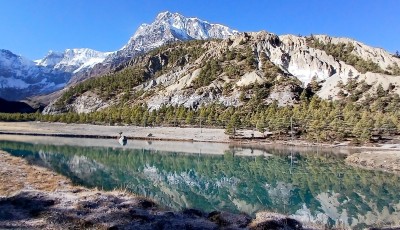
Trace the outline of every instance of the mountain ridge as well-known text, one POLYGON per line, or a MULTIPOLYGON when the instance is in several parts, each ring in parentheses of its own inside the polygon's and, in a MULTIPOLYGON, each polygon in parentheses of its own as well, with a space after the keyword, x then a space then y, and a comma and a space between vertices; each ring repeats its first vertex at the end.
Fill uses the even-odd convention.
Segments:
POLYGON ((73 49, 67 49, 62 52, 49 51, 49 53, 43 58, 35 61, 36 65, 47 67, 51 67, 58 70, 63 70, 67 72, 77 73, 81 70, 86 67, 92 67, 96 64, 102 62, 106 57, 113 52, 102 52, 94 50, 87 48, 75 48, 73 49))
MULTIPOLYGON (((70 91, 75 99, 68 98, 60 99, 71 102, 68 106, 68 111, 82 112, 86 113, 120 103, 122 98, 126 99, 125 103, 146 103, 150 109, 157 109, 163 106, 183 106, 193 108, 212 103, 221 103, 227 106, 241 106, 255 96, 256 86, 263 91, 260 103, 267 104, 277 101, 280 106, 297 104, 302 90, 311 89, 317 95, 324 99, 338 100, 345 94, 352 96, 353 92, 338 85, 354 82, 366 87, 362 93, 358 92, 357 100, 362 98, 364 94, 374 94, 379 87, 396 94, 400 94, 399 79, 387 74, 393 74, 388 66, 400 66, 400 59, 391 57, 389 53, 367 46, 363 49, 376 53, 376 56, 385 61, 381 66, 371 60, 365 60, 355 52, 350 43, 323 41, 324 35, 305 37, 290 35, 279 36, 264 31, 262 32, 241 33, 222 40, 206 40, 202 42, 186 42, 169 44, 133 59, 126 65, 110 73, 105 78, 123 82, 130 81, 128 75, 135 79, 134 84, 118 86, 108 93, 93 86, 89 86, 90 82, 84 84, 80 91, 70 91), (349 49, 346 55, 357 60, 357 64, 353 66, 347 63, 345 57, 334 57, 327 48, 316 47, 317 41, 329 47, 334 50, 349 49), (91 100, 101 106, 86 107, 81 105, 84 100, 88 105, 91 100)), ((57 111, 56 107, 50 106, 43 112, 52 113, 57 111)))
POLYGON ((103 63, 100 63, 96 66, 88 73, 84 75, 78 75, 70 81, 73 84, 93 76, 103 74, 108 72, 134 57, 171 42, 180 41, 185 41, 197 39, 207 39, 214 38, 223 39, 238 33, 238 32, 220 24, 215 24, 195 18, 186 17, 178 13, 172 13, 168 11, 159 13, 156 17, 155 21, 149 24, 142 23, 125 45, 119 50, 114 52, 105 59, 103 63))
MULTIPOLYGON (((262 68, 265 59, 281 71, 276 77, 280 78, 290 76, 301 81, 300 87, 304 88, 311 83, 317 81, 320 86, 318 95, 325 99, 330 98, 338 99, 337 95, 340 90, 336 85, 347 82, 349 78, 356 77, 374 86, 376 80, 386 88, 397 84, 396 80, 386 79, 385 74, 395 73, 399 75, 399 59, 380 48, 371 47, 353 39, 332 37, 325 35, 314 35, 307 37, 291 35, 282 35, 278 36, 268 32, 257 32, 241 33, 219 24, 213 24, 197 18, 184 17, 183 15, 166 11, 158 14, 153 22, 149 24, 142 24, 124 46, 119 50, 112 52, 105 53, 87 49, 68 49, 63 52, 50 52, 43 58, 34 62, 22 59, 31 66, 35 65, 44 72, 53 74, 68 71, 68 75, 57 88, 61 89, 65 86, 71 87, 89 78, 110 74, 118 71, 128 66, 133 59, 160 46, 180 41, 200 40, 214 38, 223 40, 225 48, 234 49, 251 40, 251 45, 247 48, 255 55, 254 62, 258 64, 253 70, 246 73, 242 71, 238 77, 243 79, 236 81, 237 87, 246 87, 247 82, 263 81, 262 68), (348 60, 341 60, 339 56, 335 56, 335 49, 341 48, 341 52, 349 54, 348 60), (371 74, 371 68, 380 68, 377 72, 371 74), (226 40, 234 45, 226 44, 226 40), (351 48, 350 52, 345 51, 351 48)), ((190 78, 190 82, 197 77, 204 66, 200 65, 190 78)), ((276 92, 274 99, 287 98, 288 93, 276 92)), ((140 86, 144 89, 148 89, 151 84, 160 85, 157 79, 152 79, 152 83, 144 83, 148 86, 140 86)), ((160 65, 163 60, 158 60, 154 57, 151 64, 160 65)), ((193 69, 193 64, 197 65, 208 60, 207 57, 191 64, 193 69)), ((183 55, 180 60, 182 63, 187 62, 188 58, 183 55)), ((40 93, 50 93, 56 89, 51 88, 40 93)), ((231 104, 239 104, 237 95, 231 104)), ((239 55, 249 55, 248 51, 242 49, 244 53, 239 55)), ((221 51, 218 55, 222 55, 226 51, 221 51)), ((1 78, 4 87, 5 78, 1 78)), ((34 90, 39 90, 41 86, 37 86, 34 90)), ((225 65, 235 64, 232 62, 225 65)), ((216 84, 221 88, 224 86, 216 84)), ((217 44, 215 49, 219 49, 217 44)), ((394 90, 398 91, 399 87, 394 90)), ((236 64, 240 64, 239 60, 236 64)))
POLYGON ((10 100, 21 100, 31 96, 51 93, 65 87, 73 75, 92 67, 96 64, 103 61, 109 53, 105 53, 85 48, 83 49, 67 49, 63 52, 50 51, 44 58, 33 61, 4 49, 0 50, 0 97, 10 100))

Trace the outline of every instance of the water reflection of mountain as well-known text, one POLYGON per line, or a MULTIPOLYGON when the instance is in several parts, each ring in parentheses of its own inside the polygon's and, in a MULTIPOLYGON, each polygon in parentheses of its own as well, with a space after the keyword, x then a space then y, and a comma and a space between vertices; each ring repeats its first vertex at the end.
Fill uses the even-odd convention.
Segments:
POLYGON ((149 196, 161 203, 174 209, 191 208, 198 208, 206 211, 223 210, 253 214, 260 210, 271 210, 292 215, 304 221, 310 221, 333 225, 338 221, 354 228, 360 228, 376 225, 396 223, 400 217, 400 182, 400 178, 389 173, 369 171, 345 165, 343 157, 339 155, 332 155, 305 153, 292 155, 279 151, 270 150, 273 156, 238 157, 230 152, 221 155, 179 154, 175 152, 162 152, 155 150, 94 147, 59 146, 1 141, 1 148, 15 155, 24 157, 33 164, 44 165, 71 178, 75 183, 107 189, 121 188, 128 189, 135 193, 149 196))

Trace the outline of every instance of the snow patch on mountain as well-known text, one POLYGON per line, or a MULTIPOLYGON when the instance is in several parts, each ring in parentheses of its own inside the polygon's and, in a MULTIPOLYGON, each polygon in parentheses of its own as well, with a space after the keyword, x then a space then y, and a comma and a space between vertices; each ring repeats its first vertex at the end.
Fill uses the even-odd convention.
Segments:
POLYGON ((76 73, 69 83, 76 83, 96 75, 100 75, 108 72, 133 58, 134 57, 171 42, 178 41, 184 41, 196 39, 210 39, 208 38, 224 39, 230 36, 238 33, 239 32, 219 24, 212 24, 206 21, 201 20, 197 18, 187 18, 180 14, 166 11, 157 15, 155 21, 150 24, 145 23, 140 25, 134 34, 124 46, 119 50, 112 53, 108 53, 107 57, 101 62, 94 61, 92 65, 89 65, 86 69, 84 65, 76 73))
POLYGON ((142 24, 135 33, 126 46, 122 48, 129 48, 130 45, 134 45, 135 41, 142 37, 146 37, 154 35, 161 31, 170 36, 164 37, 158 40, 166 40, 175 38, 179 40, 202 39, 216 38, 223 39, 227 38, 232 35, 238 33, 238 31, 219 24, 212 24, 206 21, 201 20, 197 18, 187 18, 178 13, 172 13, 167 11, 161 13, 157 15, 156 20, 151 24, 142 24), (175 36, 167 33, 171 31, 175 33, 175 36))
POLYGON ((68 72, 76 73, 84 69, 93 67, 95 65, 104 61, 107 56, 113 52, 101 52, 86 48, 82 48, 80 49, 66 49, 63 53, 51 51, 42 59, 34 61, 40 66, 43 66, 52 68, 56 70, 60 70, 68 72))
POLYGON ((120 63, 128 60, 138 54, 143 53, 163 45, 169 42, 178 41, 184 41, 196 39, 208 39, 213 38, 220 39, 224 39, 239 32, 228 27, 218 24, 214 24, 195 18, 188 18, 178 13, 172 13, 167 11, 158 14, 154 22, 150 24, 145 23, 141 25, 130 39, 127 44, 118 51, 106 58, 105 63, 114 63, 118 62, 120 63))
POLYGON ((21 69, 20 74, 24 72, 29 71, 30 68, 35 67, 35 63, 24 57, 15 54, 10 51, 2 49, 0 49, 0 74, 2 74, 6 71, 11 71, 15 69, 20 69, 18 68, 22 66, 25 68, 21 69))
POLYGON ((64 53, 50 50, 46 56, 43 59, 35 60, 36 65, 43 66, 54 66, 58 63, 62 61, 64 53))
POLYGON ((63 52, 50 51, 43 59, 32 61, 24 57, 15 54, 7 50, 0 50, 0 97, 10 100, 19 100, 34 95, 50 93, 63 88, 74 74, 84 70, 89 69, 101 62, 111 53, 105 53, 89 49, 68 49, 63 52))

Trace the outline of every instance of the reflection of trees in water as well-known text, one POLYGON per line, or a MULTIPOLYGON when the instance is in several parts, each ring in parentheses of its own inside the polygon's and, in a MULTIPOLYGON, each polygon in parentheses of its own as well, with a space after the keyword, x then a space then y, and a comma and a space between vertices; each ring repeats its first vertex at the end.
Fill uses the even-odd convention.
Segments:
MULTIPOLYGON (((384 210, 394 217, 399 213, 397 203, 400 199, 399 189, 400 185, 400 178, 391 174, 375 171, 369 171, 344 165, 344 157, 332 154, 291 153, 283 150, 270 150, 272 157, 257 156, 253 157, 238 157, 229 151, 223 155, 193 155, 144 150, 83 147, 36 145, 12 142, 2 142, 3 149, 15 155, 23 156, 33 163, 37 163, 39 157, 46 157, 46 161, 54 170, 71 178, 74 182, 92 187, 96 186, 105 189, 126 188, 135 193, 149 196, 168 206, 178 209, 184 207, 194 207, 209 211, 216 209, 220 209, 238 212, 246 210, 252 212, 266 209, 291 214, 304 208, 304 203, 314 216, 323 213, 321 194, 335 194, 335 202, 333 210, 338 213, 347 212, 347 224, 351 218, 357 220, 367 216, 378 215, 384 210), (90 167, 90 176, 82 177, 77 169, 71 167, 72 159, 86 159, 81 166, 90 167)), ((79 162, 75 162, 74 167, 80 167, 79 162)))

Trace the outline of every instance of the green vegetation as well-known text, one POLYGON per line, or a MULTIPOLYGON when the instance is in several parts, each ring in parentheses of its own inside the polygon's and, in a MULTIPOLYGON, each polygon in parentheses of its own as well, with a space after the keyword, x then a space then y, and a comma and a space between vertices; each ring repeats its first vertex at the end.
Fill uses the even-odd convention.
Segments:
POLYGON ((138 85, 143 82, 151 76, 146 72, 144 68, 138 67, 129 67, 118 72, 110 74, 97 78, 92 78, 85 81, 79 84, 68 89, 60 98, 57 102, 56 106, 61 107, 66 105, 72 100, 76 97, 88 91, 92 91, 97 94, 104 99, 109 99, 114 96, 118 95, 120 93, 125 92, 129 93, 132 88, 138 85))
POLYGON ((396 64, 398 63, 394 63, 393 65, 388 66, 388 70, 392 72, 394 74, 392 75, 400 76, 400 67, 396 64))
MULTIPOLYGON (((196 108, 186 108, 182 106, 162 106, 157 110, 150 111, 142 99, 156 92, 155 90, 145 91, 143 89, 133 90, 134 87, 187 62, 193 61, 206 54, 204 46, 213 41, 193 41, 182 43, 172 43, 152 51, 129 62, 126 67, 117 68, 119 70, 101 77, 90 79, 67 90, 58 102, 58 106, 63 107, 76 97, 88 91, 98 94, 105 100, 117 100, 117 104, 104 110, 86 114, 79 114, 68 112, 59 115, 25 114, 0 114, 0 121, 44 121, 73 123, 112 124, 122 124, 144 126, 199 126, 201 122, 203 126, 225 128, 227 134, 234 135, 238 129, 254 129, 273 132, 272 138, 288 139, 290 130, 290 118, 294 121, 296 138, 306 139, 311 141, 326 142, 340 141, 345 139, 352 140, 356 143, 373 141, 373 137, 384 135, 392 136, 398 134, 400 129, 400 99, 398 94, 393 93, 394 85, 390 85, 388 89, 378 86, 374 95, 366 93, 372 86, 351 76, 346 84, 338 83, 340 101, 323 100, 313 95, 321 87, 314 77, 306 89, 302 88, 299 80, 287 76, 262 53, 255 54, 251 46, 246 43, 234 49, 226 48, 203 64, 199 74, 190 87, 197 89, 209 85, 224 72, 230 80, 220 89, 223 95, 230 95, 236 82, 244 73, 256 70, 263 71, 265 81, 250 84, 239 88, 242 105, 238 107, 227 107, 216 103, 196 108), (277 102, 267 104, 266 99, 273 89, 287 86, 300 97, 294 99, 299 103, 292 106, 279 107, 277 102)), ((352 63, 365 71, 374 69, 373 65, 351 54, 353 47, 349 44, 323 44, 313 37, 307 39, 311 46, 325 50, 335 57, 352 63)), ((399 67, 396 65, 390 68, 395 73, 400 72, 399 67)))
POLYGON ((193 86, 195 89, 206 86, 210 85, 210 83, 218 78, 218 76, 224 73, 231 79, 238 80, 240 76, 246 73, 257 69, 257 64, 256 57, 251 49, 248 45, 240 48, 236 48, 231 50, 227 49, 223 51, 218 59, 212 58, 205 63, 202 67, 199 75, 193 82, 193 86))
MULTIPOLYGON (((315 96, 310 98, 306 96, 306 92, 302 92, 300 104, 294 106, 278 107, 276 102, 269 105, 257 104, 257 96, 249 100, 244 106, 236 108, 213 104, 195 109, 186 108, 182 106, 175 107, 171 106, 163 106, 159 109, 150 111, 145 104, 122 107, 113 107, 101 111, 85 114, 68 113, 57 115, 43 115, 39 113, 29 114, 0 114, 0 121, 23 121, 30 120, 73 123, 112 124, 125 124, 143 126, 191 126, 198 127, 201 121, 203 127, 218 127, 227 129, 227 133, 232 134, 239 129, 264 129, 274 133, 273 138, 280 139, 288 139, 290 131, 290 118, 292 117, 297 138, 307 139, 311 141, 326 142, 340 141, 347 139, 352 140, 356 143, 367 142, 371 141, 374 135, 385 135, 389 136, 398 134, 400 129, 400 113, 398 109, 400 105, 400 97, 383 90, 381 95, 370 95, 362 102, 356 102, 350 97, 340 101, 333 101, 323 100, 315 96)), ((252 89, 260 87, 256 83, 252 89)))
POLYGON ((329 55, 331 55, 336 58, 346 63, 355 67, 358 71, 362 73, 371 72, 378 73, 391 74, 390 72, 382 70, 379 65, 371 60, 366 60, 352 53, 354 46, 350 43, 340 43, 336 44, 332 43, 326 43, 322 42, 318 39, 313 36, 307 38, 307 44, 311 47, 325 51, 329 55))
POLYGON ((207 86, 218 77, 218 75, 222 73, 222 70, 220 65, 217 60, 211 59, 210 61, 206 62, 204 66, 202 68, 197 78, 192 82, 195 89, 205 86, 207 86))
POLYGON ((400 58, 400 54, 399 51, 396 51, 394 55, 393 56, 397 58, 400 58))
POLYGON ((102 99, 107 100, 120 94, 124 93, 123 100, 122 101, 134 100, 141 96, 140 91, 134 91, 133 88, 151 79, 155 78, 177 66, 181 66, 190 60, 195 60, 203 54, 205 50, 202 46, 206 41, 198 40, 192 41, 171 43, 156 49, 144 55, 135 58, 129 62, 125 63, 118 67, 113 72, 100 77, 91 78, 72 87, 67 90, 56 103, 56 106, 60 108, 66 105, 80 95, 88 91, 91 91, 99 95, 102 99))

